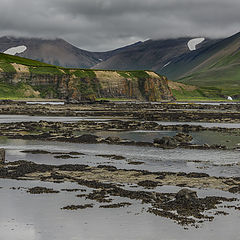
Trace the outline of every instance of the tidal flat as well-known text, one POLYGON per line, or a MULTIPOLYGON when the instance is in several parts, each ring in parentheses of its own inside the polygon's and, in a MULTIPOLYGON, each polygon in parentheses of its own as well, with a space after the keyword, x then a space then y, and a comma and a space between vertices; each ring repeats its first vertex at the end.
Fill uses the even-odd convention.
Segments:
POLYGON ((0 228, 2 239, 63 239, 210 239, 239 239, 238 227, 240 223, 240 142, 239 111, 239 104, 206 105, 202 104, 105 103, 71 105, 44 105, 17 103, 6 103, 1 105, 0 126, 1 133, 0 146, 6 150, 5 162, 0 165, 0 179, 1 207, 0 228), (173 120, 174 112, 176 116, 173 120))

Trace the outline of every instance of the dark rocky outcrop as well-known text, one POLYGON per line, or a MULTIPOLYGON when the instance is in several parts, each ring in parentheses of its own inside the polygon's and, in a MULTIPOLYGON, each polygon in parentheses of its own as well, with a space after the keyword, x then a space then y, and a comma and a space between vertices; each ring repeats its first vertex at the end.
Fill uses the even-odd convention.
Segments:
POLYGON ((5 149, 0 149, 0 164, 3 163, 1 164, 5 163, 5 149))
MULTIPOLYGON (((219 212, 217 208, 220 204, 222 205, 228 202, 233 202, 227 207, 238 210, 237 198, 230 198, 211 196, 203 198, 198 197, 196 192, 189 189, 188 188, 212 188, 236 193, 239 189, 239 179, 222 177, 212 177, 199 173, 199 181, 193 181, 196 176, 190 177, 188 173, 160 172, 151 172, 144 170, 128 169, 119 169, 111 165, 103 166, 105 165, 95 167, 87 165, 47 165, 24 161, 9 162, 4 166, 0 166, 0 178, 32 180, 39 180, 48 182, 59 181, 74 182, 78 184, 93 189, 89 191, 83 190, 86 193, 77 195, 77 197, 84 197, 86 200, 95 201, 99 203, 112 203, 107 205, 100 205, 101 208, 112 208, 130 206, 131 203, 125 202, 114 203, 114 197, 126 198, 132 201, 139 201, 143 204, 147 204, 148 212, 166 218, 172 219, 177 223, 183 225, 197 226, 205 221, 212 221, 215 215, 220 213, 225 215, 228 213, 224 211, 219 212), (145 190, 136 189, 136 191, 130 190, 124 187, 125 183, 130 183, 130 186, 140 185, 150 189, 163 184, 176 186, 185 183, 187 188, 182 189, 176 193, 167 193, 159 192, 156 187, 153 192, 151 189, 145 190), (157 176, 165 176, 166 178, 157 178, 157 176)), ((58 193, 58 191, 49 188, 41 187, 35 187, 27 190, 31 194, 51 193, 58 193)), ((84 205, 69 205, 61 209, 71 210, 84 209, 89 207, 93 207, 92 203, 87 203, 84 205)))
POLYGON ((167 136, 161 137, 163 138, 158 138, 154 139, 154 144, 156 144, 160 146, 160 147, 167 148, 174 148, 180 145, 184 145, 190 143, 192 140, 193 139, 191 135, 185 133, 179 132, 181 133, 177 133, 174 137, 167 136))
POLYGON ((197 195, 196 191, 193 191, 189 189, 184 189, 186 188, 182 189, 176 194, 176 201, 182 202, 183 201, 193 201, 197 199, 198 198, 197 195))
POLYGON ((178 144, 177 140, 172 137, 168 136, 165 136, 161 138, 154 139, 154 143, 160 145, 161 147, 168 148, 174 148, 178 146, 178 144))

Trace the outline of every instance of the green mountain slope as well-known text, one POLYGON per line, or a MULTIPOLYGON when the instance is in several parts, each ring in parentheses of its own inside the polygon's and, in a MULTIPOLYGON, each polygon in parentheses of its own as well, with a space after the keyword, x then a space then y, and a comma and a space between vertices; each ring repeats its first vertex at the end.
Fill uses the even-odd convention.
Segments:
POLYGON ((29 59, 4 54, 0 54, 0 98, 42 97, 45 98, 56 98, 70 100, 93 100, 97 98, 123 98, 156 101, 163 100, 161 99, 169 100, 174 99, 167 83, 167 79, 151 71, 117 71, 69 68, 65 68, 47 64, 29 59))
POLYGON ((224 96, 228 96, 239 97, 236 95, 240 95, 240 32, 231 37, 220 41, 212 45, 204 47, 193 52, 189 54, 186 54, 165 68, 167 69, 161 73, 167 75, 170 79, 179 81, 180 82, 197 86, 201 87, 203 91, 210 90, 216 94, 224 96))

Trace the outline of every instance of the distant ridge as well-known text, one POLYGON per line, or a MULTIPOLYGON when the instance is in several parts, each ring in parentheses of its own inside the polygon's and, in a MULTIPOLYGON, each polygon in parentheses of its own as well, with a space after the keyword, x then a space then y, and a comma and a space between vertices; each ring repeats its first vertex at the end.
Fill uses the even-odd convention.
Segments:
POLYGON ((223 39, 207 39, 202 37, 190 38, 190 37, 171 39, 148 40, 143 42, 138 42, 131 45, 110 51, 102 52, 91 52, 80 49, 61 39, 49 40, 34 38, 26 38, 4 37, 0 38, 0 52, 4 52, 14 47, 17 52, 16 55, 60 66, 76 68, 85 68, 109 70, 151 70, 166 76, 171 80, 205 88, 210 88, 222 96, 235 96, 240 95, 239 79, 240 75, 239 65, 240 61, 239 51, 240 47, 240 32, 230 37, 223 39), (201 38, 205 40, 200 42, 195 46, 189 46, 189 43, 198 42, 201 38), (26 46, 26 50, 21 51, 26 46))
MULTIPOLYGON (((92 52, 77 48, 69 43, 62 39, 54 39, 28 38, 6 37, 0 37, 0 52, 8 51, 9 49, 23 46, 26 47, 26 51, 16 53, 17 56, 25 57, 30 59, 37 60, 50 64, 66 67, 87 68, 129 70, 143 70, 148 69, 160 72, 163 67, 174 59, 183 54, 190 52, 189 48, 187 44, 192 38, 165 39, 163 40, 149 40, 142 42, 140 41, 133 44, 110 51, 102 52, 92 52)), ((203 44, 200 44, 196 47, 199 47, 203 44)))
POLYGON ((100 61, 97 55, 93 53, 80 49, 70 44, 62 39, 49 40, 37 38, 24 38, 6 37, 2 37, 0 40, 0 52, 4 52, 10 48, 20 46, 26 46, 27 49, 23 52, 15 55, 27 58, 44 62, 50 64, 61 66, 70 67, 76 67, 89 68, 100 61))

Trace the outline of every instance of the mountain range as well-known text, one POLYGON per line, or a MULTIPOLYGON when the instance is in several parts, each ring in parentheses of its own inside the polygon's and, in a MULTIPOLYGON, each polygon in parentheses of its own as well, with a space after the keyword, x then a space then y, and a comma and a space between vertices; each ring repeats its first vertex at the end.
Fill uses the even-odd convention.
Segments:
POLYGON ((80 68, 86 68, 112 70, 151 70, 166 76, 171 80, 199 87, 203 95, 207 92, 212 91, 217 95, 228 96, 237 96, 240 92, 240 32, 230 37, 223 39, 196 38, 190 37, 170 39, 152 39, 142 42, 138 42, 131 45, 110 51, 102 52, 92 52, 80 49, 61 39, 54 39, 50 40, 35 38, 26 38, 4 37, 0 38, 0 52, 10 53, 15 48, 22 46, 22 50, 15 53, 17 55, 23 57, 41 61, 50 64, 67 67, 80 68))
MULTIPOLYGON (((191 51, 188 45, 192 38, 185 38, 152 40, 148 40, 143 42, 139 41, 139 42, 110 51, 102 52, 92 52, 81 49, 74 46, 62 39, 25 38, 7 37, 0 37, 0 52, 4 53, 8 53, 19 56, 59 66, 67 67, 86 68, 117 70, 152 70, 160 73, 164 66, 186 53, 190 53, 191 51)), ((197 49, 208 44, 209 43, 214 41, 207 38, 204 42, 197 45, 197 49)))
POLYGON ((230 37, 217 41, 212 44, 204 46, 192 52, 184 54, 171 62, 162 72, 162 74, 166 75, 171 79, 201 87, 210 87, 218 89, 224 95, 240 95, 240 32, 230 37))

